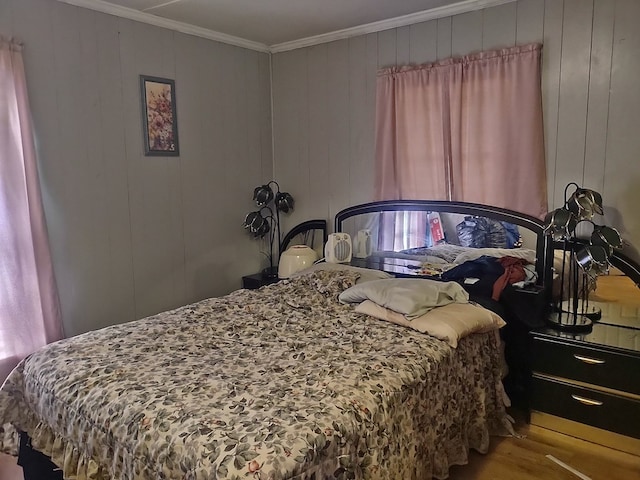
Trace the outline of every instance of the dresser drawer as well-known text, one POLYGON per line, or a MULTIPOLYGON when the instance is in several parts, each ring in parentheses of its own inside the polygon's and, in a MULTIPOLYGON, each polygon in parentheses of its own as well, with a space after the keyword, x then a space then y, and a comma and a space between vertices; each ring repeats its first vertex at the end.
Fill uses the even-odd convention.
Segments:
POLYGON ((532 397, 531 406, 533 410, 537 410, 585 424, 640 439, 640 401, 616 395, 576 386, 554 379, 545 378, 534 374, 532 381, 532 397))
POLYGON ((565 343, 561 343, 547 338, 534 337, 532 344, 532 359, 531 367, 534 372, 560 377, 640 395, 640 383, 637 378, 640 371, 640 358, 620 353, 613 353, 602 350, 565 343))

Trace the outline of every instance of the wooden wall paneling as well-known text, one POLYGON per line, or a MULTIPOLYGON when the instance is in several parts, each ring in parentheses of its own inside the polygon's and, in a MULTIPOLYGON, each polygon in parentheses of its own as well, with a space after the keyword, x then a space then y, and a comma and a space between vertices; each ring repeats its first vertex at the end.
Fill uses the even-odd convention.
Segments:
MULTIPOLYGON (((250 237, 241 227, 241 223, 247 213, 255 208, 252 202, 252 187, 246 187, 234 192, 226 182, 230 175, 250 176, 256 185, 261 183, 252 172, 243 172, 229 155, 226 145, 228 138, 227 97, 231 94, 228 70, 232 67, 226 62, 225 45, 208 43, 202 47, 203 55, 201 62, 205 81, 203 96, 204 105, 208 111, 203 112, 202 122, 205 136, 203 146, 206 165, 202 168, 210 184, 210 203, 208 211, 200 220, 210 224, 211 229, 208 233, 210 239, 204 262, 194 260, 194 264, 200 266, 201 271, 197 283, 207 282, 210 272, 215 276, 210 281, 211 294, 216 295, 224 293, 230 264, 237 260, 239 266, 237 274, 248 274, 259 270, 261 263, 259 250, 253 243, 250 237), (242 246, 251 254, 237 258, 232 246, 233 242, 242 246), (239 265, 248 259, 253 261, 252 267, 239 265)), ((233 285, 239 285, 239 279, 235 279, 233 285)), ((199 289, 207 288, 203 285, 199 289)))
POLYGON ((510 47, 516 45, 517 8, 518 4, 514 2, 509 3, 489 8, 483 9, 482 46, 482 50, 492 50, 510 47))
POLYGON ((264 154, 262 143, 262 136, 263 124, 265 120, 270 124, 269 118, 265 117, 264 107, 268 104, 269 96, 266 100, 261 97, 264 93, 263 82, 269 82, 268 70, 266 78, 262 70, 261 57, 268 59, 268 55, 260 52, 245 50, 243 54, 244 67, 246 79, 246 96, 244 121, 246 130, 246 140, 249 169, 246 173, 245 182, 250 185, 259 185, 263 178, 271 178, 272 166, 270 162, 268 176, 264 176, 264 162, 272 156, 264 154))
MULTIPOLYGON (((186 294, 184 252, 184 228, 181 179, 183 158, 179 157, 159 157, 161 165, 158 178, 161 182, 157 184, 145 184, 150 188, 151 198, 155 197, 154 203, 148 206, 155 209, 164 204, 164 221, 151 227, 153 231, 166 238, 164 257, 166 275, 161 285, 167 289, 167 296, 162 295, 159 289, 147 311, 153 313, 159 306, 161 311, 183 305, 186 294), (160 298, 168 300, 162 305, 160 298)), ((179 33, 162 29, 156 33, 154 27, 154 35, 157 35, 158 43, 152 47, 156 50, 160 49, 158 56, 160 68, 160 76, 176 80, 177 75, 176 66, 176 56, 188 54, 188 52, 176 51, 175 37, 179 33)), ((186 89, 182 88, 178 82, 176 86, 176 102, 179 109, 180 99, 190 94, 186 89)), ((141 29, 139 33, 149 38, 148 34, 141 29)), ((179 112, 178 114, 178 129, 181 130, 179 112)), ((155 168, 150 164, 147 168, 155 168)))
POLYGON ((274 136, 276 140, 274 144, 274 154, 277 159, 274 168, 274 178, 282 180, 284 173, 290 165, 294 154, 297 125, 294 119, 295 106, 293 102, 294 96, 290 95, 291 90, 296 88, 295 81, 295 51, 288 51, 273 55, 273 120, 274 136))
POLYGON ((81 42, 79 24, 80 8, 64 4, 55 4, 51 16, 55 61, 54 70, 48 74, 56 89, 56 98, 58 133, 59 141, 57 155, 52 158, 56 164, 56 175, 60 184, 65 186, 57 193, 57 204, 63 209, 66 222, 66 230, 63 237, 64 247, 65 268, 74 271, 73 277, 61 280, 68 283, 62 294, 68 305, 73 306, 66 319, 67 326, 73 331, 83 328, 80 323, 89 313, 90 303, 93 298, 91 290, 91 277, 93 261, 92 242, 92 208, 93 198, 91 172, 87 160, 87 146, 86 137, 89 128, 81 120, 84 107, 80 94, 83 88, 84 80, 83 66, 78 60, 81 56, 81 42))
POLYGON ((482 49, 483 15, 483 9, 474 11, 454 16, 452 19, 452 56, 457 57, 480 51, 482 49))
POLYGON ((397 65, 397 29, 391 29, 383 31, 377 33, 378 38, 377 42, 378 46, 378 69, 390 67, 397 65))
POLYGON ((277 163, 275 177, 283 191, 290 193, 296 201, 294 211, 281 216, 281 234, 285 235, 292 226, 305 220, 309 214, 310 203, 308 199, 304 200, 303 192, 308 190, 311 180, 308 146, 309 131, 308 118, 309 111, 307 51, 299 49, 283 53, 278 60, 284 68, 281 73, 284 87, 280 90, 277 104, 282 107, 277 117, 280 126, 287 139, 280 144, 276 144, 276 158, 283 160, 277 163))
MULTIPOLYGON (((184 285, 184 251, 182 235, 182 219, 179 211, 181 202, 179 157, 145 157, 143 153, 139 78, 140 74, 164 77, 175 79, 175 59, 172 68, 170 57, 175 58, 174 48, 164 49, 175 33, 143 24, 121 20, 121 50, 127 149, 129 164, 129 194, 131 214, 133 256, 137 317, 144 317, 177 306, 183 292, 179 285, 184 285)), ((180 103, 184 90, 178 82, 176 86, 176 103, 180 103)), ((180 120, 178 116, 178 128, 180 133, 180 120)))
MULTIPOLYGON (((296 63, 300 66, 296 77, 298 88, 292 93, 297 95, 295 114, 297 118, 298 130, 296 141, 296 151, 294 160, 297 167, 298 175, 297 179, 291 178, 287 179, 287 185, 283 186, 284 191, 290 192, 295 199, 302 200, 305 192, 307 192, 312 182, 309 158, 309 138, 311 134, 309 130, 309 93, 308 50, 299 48, 296 52, 296 63)), ((285 219, 283 223, 285 227, 282 232, 283 236, 293 226, 304 221, 311 219, 310 201, 299 201, 294 211, 280 217, 285 219)))
MULTIPOLYGON (((239 288, 241 275, 257 272, 261 266, 261 257, 257 245, 241 226, 244 216, 255 208, 252 202, 253 188, 262 182, 260 168, 247 169, 230 157, 226 144, 230 135, 226 110, 233 107, 233 101, 230 107, 227 98, 232 95, 234 79, 228 73, 232 67, 227 56, 231 53, 224 45, 206 40, 201 40, 197 51, 200 55, 198 60, 201 77, 198 83, 202 108, 201 125, 202 159, 198 162, 200 166, 193 174, 200 173, 204 178, 200 188, 187 194, 190 200, 184 209, 189 209, 191 204, 201 204, 199 214, 191 217, 191 222, 204 224, 200 231, 205 240, 203 245, 196 245, 198 239, 193 239, 193 257, 191 261, 197 293, 197 297, 222 295, 227 292, 230 284, 239 288), (240 188, 229 185, 227 179, 231 176, 243 177, 246 181, 240 188), (238 255, 236 248, 244 249, 245 255, 238 255)), ((192 189, 189 179, 184 179, 185 189, 192 189)))
POLYGON ((10 38, 14 36, 13 2, 16 0, 8 0, 0 3, 0 35, 6 38, 10 38))
MULTIPOLYGON (((161 311, 182 305, 186 296, 184 249, 184 230, 182 189, 181 180, 183 157, 161 157, 160 183, 152 185, 147 183, 155 200, 150 207, 156 209, 164 203, 165 217, 159 229, 157 224, 152 227, 153 231, 166 238, 164 257, 166 276, 161 285, 167 289, 168 296, 162 295, 160 290, 147 311, 153 313, 159 306, 161 311), (168 300, 162 305, 160 298, 168 300)), ((161 67, 160 76, 172 79, 177 79, 176 60, 177 55, 187 55, 189 51, 176 51, 177 47, 175 40, 177 32, 162 29, 157 33, 160 42, 153 47, 157 50, 160 46, 159 58, 161 67)), ((180 99, 191 94, 176 82, 176 102, 179 109, 180 99)), ((181 130, 179 112, 178 114, 178 129, 181 130)), ((145 32, 145 38, 150 38, 145 32)))
POLYGON ((335 41, 328 45, 328 64, 329 68, 327 80, 328 84, 329 152, 329 210, 331 219, 340 210, 349 205, 349 190, 351 184, 349 166, 350 159, 349 142, 350 133, 349 116, 349 63, 348 40, 335 41))
POLYGON ((572 181, 582 184, 584 177, 584 167, 587 111, 589 82, 589 68, 591 52, 591 31, 593 11, 593 2, 579 0, 564 0, 565 13, 562 31, 562 50, 560 80, 560 98, 558 118, 558 134, 557 153, 559 161, 556 165, 556 175, 555 196, 556 202, 561 201, 566 184, 572 181), (572 15, 565 15, 568 10, 572 15))
MULTIPOLYGON (((134 289, 128 181, 128 165, 125 140, 122 91, 122 78, 120 74, 119 22, 116 17, 96 14, 94 23, 97 48, 96 58, 98 77, 95 88, 99 97, 99 131, 101 155, 101 176, 97 182, 104 185, 101 200, 104 209, 101 235, 105 237, 105 250, 99 253, 103 262, 101 275, 107 278, 106 298, 111 302, 105 309, 109 314, 109 318, 104 319, 105 324, 130 321, 136 318, 134 289)), ((83 323, 82 330, 95 328, 92 324, 87 325, 83 323)))
MULTIPOLYGON (((223 223, 221 211, 226 209, 230 199, 225 183, 227 169, 232 169, 233 165, 227 162, 223 148, 225 138, 223 104, 224 97, 228 94, 224 80, 224 71, 227 67, 221 63, 222 53, 222 45, 202 40, 199 45, 202 56, 199 60, 201 77, 202 82, 200 87, 202 111, 201 126, 203 163, 200 170, 208 183, 207 191, 210 196, 209 214, 199 220, 209 224, 213 227, 208 232, 210 244, 209 249, 211 256, 207 263, 212 262, 214 270, 217 266, 215 262, 216 256, 213 251, 217 246, 222 245, 229 234, 223 223)), ((252 192, 237 192, 237 201, 249 211, 252 192)), ((193 202, 198 202, 197 192, 194 192, 193 202)), ((212 285, 212 290, 216 289, 218 279, 212 285)), ((185 186, 189 184, 186 178, 185 186)), ((238 224, 242 222, 241 217, 238 224)))
POLYGON ((217 213, 219 209, 215 207, 213 192, 217 190, 216 176, 211 171, 208 152, 205 151, 204 140, 212 133, 204 130, 203 119, 208 115, 216 115, 211 109, 211 88, 205 73, 207 49, 209 42, 189 35, 176 34, 176 51, 181 52, 189 52, 189 55, 176 55, 176 85, 179 85, 181 94, 177 101, 179 126, 181 173, 180 177, 182 194, 185 278, 185 302, 191 302, 210 295, 217 275, 210 262, 206 260, 207 254, 214 246, 211 233, 213 227, 217 222, 217 213))
POLYGON ((223 229, 225 233, 216 244, 217 266, 217 273, 223 285, 239 284, 238 268, 244 269, 261 261, 260 248, 250 244, 251 240, 240 226, 247 212, 256 208, 252 201, 253 190, 256 186, 253 173, 247 176, 250 171, 257 173, 259 168, 259 162, 251 163, 247 157, 246 142, 246 104, 245 93, 246 87, 245 72, 243 68, 243 50, 233 46, 222 44, 217 68, 221 70, 221 95, 220 114, 222 118, 221 161, 225 164, 221 187, 225 194, 221 210, 217 215, 218 227, 223 229), (236 198, 243 199, 237 203, 236 198))
POLYGON ((258 78, 257 78, 259 94, 259 115, 258 120, 260 132, 260 142, 261 178, 272 178, 274 175, 274 170, 272 144, 273 140, 271 120, 272 116, 272 111, 271 102, 272 98, 271 81, 271 54, 266 54, 259 55, 258 62, 258 78))
POLYGON ((544 32, 542 66, 543 80, 542 84, 544 129, 546 156, 546 168, 548 179, 548 206, 549 210, 562 206, 562 195, 556 199, 556 173, 558 166, 558 123, 560 96, 560 82, 562 51, 562 28, 564 12, 564 0, 547 0, 545 4, 544 17, 544 32))
POLYGON ((329 126, 332 121, 329 117, 328 98, 329 94, 328 83, 328 44, 321 44, 308 48, 307 65, 309 119, 308 123, 309 133, 309 161, 311 182, 308 191, 301 201, 306 200, 309 204, 306 210, 310 219, 326 219, 331 227, 328 196, 330 191, 329 176, 329 126))
POLYGON ((437 56, 438 60, 445 59, 452 56, 452 17, 437 18, 437 56))
POLYGON ((640 204, 640 136, 637 129, 640 124, 640 93, 638 87, 638 78, 640 78, 640 63, 637 56, 640 51, 640 33, 637 26, 640 21, 640 2, 632 0, 618 0, 615 5, 615 33, 613 45, 611 88, 604 186, 602 193, 605 203, 606 220, 619 227, 624 239, 633 241, 636 253, 640 250, 640 216, 637 209, 640 204))
MULTIPOLYGON (((348 43, 349 89, 349 156, 349 176, 350 180, 349 191, 349 204, 352 205, 366 202, 372 200, 373 171, 372 167, 375 163, 371 156, 371 149, 367 148, 374 140, 373 124, 367 117, 370 113, 366 107, 369 100, 367 89, 368 76, 372 73, 367 64, 369 58, 367 54, 367 36, 360 36, 349 39, 348 43)), ((371 80, 375 82, 375 70, 371 80)))
POLYGON ((604 175, 606 160, 607 130, 609 108, 611 67, 613 40, 615 5, 611 1, 594 0, 593 27, 589 77, 586 136, 585 151, 584 186, 602 192, 604 185, 604 175))
MULTIPOLYGON (((233 132, 236 120, 235 109, 235 98, 234 93, 235 73, 231 70, 233 66, 233 55, 229 45, 220 45, 218 61, 218 67, 220 74, 220 97, 218 107, 218 114, 223 119, 220 125, 221 133, 220 141, 217 147, 220 153, 220 160, 224 167, 220 172, 221 188, 224 192, 227 200, 224 204, 225 208, 217 214, 220 225, 232 225, 236 219, 232 212, 234 206, 227 201, 232 197, 233 177, 237 176, 239 171, 237 161, 233 156, 233 132)), ((240 196, 250 202, 252 192, 238 192, 240 196)), ((227 240, 222 239, 223 244, 231 240, 227 234, 227 240)), ((230 250, 231 246, 224 246, 230 250)))
MULTIPOLYGON (((231 45, 221 45, 224 70, 225 90, 228 94, 223 97, 222 112, 224 119, 225 138, 224 142, 225 160, 227 164, 225 182, 225 188, 229 194, 234 191, 239 192, 252 192, 253 187, 243 174, 252 170, 247 158, 248 154, 246 146, 246 73, 244 67, 243 50, 231 45)), ((225 209, 224 225, 229 225, 238 220, 239 209, 233 201, 226 200, 225 209)))
MULTIPOLYGON (((260 83, 265 80, 269 83, 269 77, 264 78, 259 75, 259 57, 267 55, 233 46, 234 55, 239 63, 238 69, 242 74, 244 88, 239 90, 235 85, 237 104, 240 115, 239 133, 237 141, 242 147, 239 152, 243 158, 243 171, 246 175, 236 175, 239 182, 238 188, 252 198, 253 189, 262 181, 262 153, 260 143, 260 123, 255 120, 261 118, 259 96, 261 92, 260 83)), ((229 262, 226 270, 228 276, 224 285, 239 284, 238 271, 234 271, 234 265, 243 272, 250 273, 257 271, 255 265, 262 261, 260 254, 247 256, 246 252, 249 247, 255 249, 255 243, 242 228, 236 228, 236 234, 240 237, 240 241, 234 241, 233 245, 235 249, 233 257, 229 262)), ((234 217, 242 221, 246 213, 245 209, 234 202, 234 217)), ((269 119, 267 125, 271 125, 269 119)))
MULTIPOLYGON (((252 197, 252 189, 263 181, 275 178, 274 173, 272 157, 271 103, 270 59, 268 54, 246 51, 249 56, 250 67, 248 71, 253 77, 248 87, 252 92, 249 97, 254 99, 248 103, 249 115, 247 122, 256 124, 257 130, 257 136, 250 140, 253 144, 254 138, 256 143, 256 159, 252 158, 252 164, 248 190, 249 196, 252 197)), ((255 265, 263 262, 260 254, 244 258, 240 255, 236 262, 246 275, 257 271, 255 265)), ((245 242, 255 242, 243 232, 245 242)), ((252 251, 256 251, 255 245, 251 245, 252 251)), ((245 214, 243 210, 241 217, 245 214)), ((236 282, 241 282, 238 278, 236 282)))
POLYGON ((138 67, 135 45, 136 41, 135 34, 136 22, 120 18, 118 21, 120 66, 122 82, 121 88, 122 98, 123 131, 125 136, 125 151, 127 162, 126 174, 128 193, 128 204, 131 229, 130 234, 131 240, 133 279, 133 287, 136 318, 141 318, 147 310, 150 302, 148 289, 145 285, 145 280, 151 284, 153 275, 149 274, 143 275, 141 270, 144 265, 139 252, 147 246, 151 252, 157 250, 162 241, 154 242, 150 235, 146 238, 140 238, 144 232, 140 232, 140 217, 145 217, 143 209, 138 205, 141 192, 136 176, 136 169, 134 163, 139 163, 144 159, 142 141, 143 128, 141 123, 142 115, 140 108, 139 74, 152 74, 146 70, 138 67), (145 302, 141 303, 138 294, 148 298, 145 302))
MULTIPOLYGON (((217 49, 218 53, 215 64, 219 85, 219 98, 217 102, 218 110, 216 116, 220 117, 218 144, 214 146, 218 162, 222 165, 218 174, 218 187, 221 194, 220 207, 215 214, 215 221, 221 234, 217 236, 214 245, 218 256, 216 264, 219 281, 226 285, 230 274, 230 265, 237 260, 236 245, 238 236, 247 232, 240 232, 240 226, 245 214, 256 207, 252 203, 252 187, 238 187, 235 178, 247 173, 243 170, 240 160, 235 155, 233 142, 237 140, 235 133, 237 122, 235 91, 234 53, 232 47, 228 45, 220 45, 217 49), (235 205, 234 198, 239 198, 239 205, 235 205)), ((255 259, 259 261, 260 257, 259 249, 255 248, 255 259)), ((254 250, 248 250, 253 256, 254 250)))
POLYGON ((107 140, 102 134, 101 110, 100 79, 99 63, 95 60, 98 56, 97 19, 100 15, 88 9, 78 9, 77 16, 80 54, 78 58, 81 69, 80 83, 74 99, 67 99, 77 105, 79 109, 76 117, 83 128, 75 133, 79 137, 76 142, 81 165, 77 165, 76 169, 85 171, 81 187, 74 193, 83 192, 81 201, 85 209, 82 216, 86 223, 82 237, 83 241, 83 253, 80 259, 86 278, 81 280, 86 293, 82 294, 83 318, 91 316, 95 325, 106 326, 114 322, 115 314, 110 310, 114 300, 110 297, 109 258, 109 239, 105 232, 108 228, 109 206, 110 194, 105 178, 103 152, 110 146, 102 143, 107 140))
POLYGON ((300 50, 293 50, 274 56, 274 63, 277 67, 274 71, 274 85, 279 85, 277 92, 274 87, 274 128, 278 133, 278 141, 274 143, 276 160, 275 179, 283 190, 292 194, 297 201, 296 208, 292 213, 293 219, 286 216, 281 217, 283 229, 286 231, 295 223, 295 219, 302 216, 308 206, 298 193, 303 191, 309 186, 309 174, 301 175, 299 157, 301 130, 307 126, 301 125, 300 112, 300 101, 306 103, 307 99, 301 97, 301 90, 307 91, 307 85, 302 86, 301 82, 306 82, 306 56, 302 54, 300 50))
POLYGON ((362 120, 362 136, 359 141, 358 151, 362 158, 356 159, 359 163, 356 178, 351 180, 356 190, 353 200, 360 203, 375 200, 375 122, 376 87, 377 77, 377 35, 371 34, 366 36, 365 63, 364 103, 361 107, 364 111, 362 120))
MULTIPOLYGON (((256 172, 258 163, 250 160, 247 138, 247 125, 248 115, 247 98, 248 82, 245 56, 246 50, 230 45, 224 45, 225 56, 229 61, 224 63, 230 74, 228 78, 230 82, 227 87, 229 94, 225 97, 229 101, 224 107, 224 118, 231 121, 226 124, 230 127, 226 141, 229 153, 227 160, 233 167, 227 169, 227 187, 229 191, 252 191, 253 187, 248 175, 239 175, 239 173, 256 172)), ((228 221, 237 220, 239 212, 235 202, 229 202, 228 209, 234 211, 228 221)))
POLYGON ((437 54, 438 26, 437 20, 432 20, 412 25, 410 26, 410 63, 417 65, 435 62, 438 58, 437 54))
POLYGON ((520 45, 532 43, 539 43, 543 40, 544 24, 545 0, 519 0, 516 4, 517 11, 516 28, 516 43, 520 45))
POLYGON ((404 26, 396 29, 396 64, 400 66, 406 65, 410 64, 411 40, 411 33, 410 26, 404 26))

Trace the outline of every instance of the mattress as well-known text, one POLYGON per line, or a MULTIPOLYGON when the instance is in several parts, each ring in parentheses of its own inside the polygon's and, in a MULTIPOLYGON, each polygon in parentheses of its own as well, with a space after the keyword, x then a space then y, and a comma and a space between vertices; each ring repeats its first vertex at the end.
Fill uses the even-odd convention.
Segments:
POLYGON ((494 333, 474 334, 464 338, 455 349, 433 337, 354 312, 353 307, 338 303, 337 295, 356 281, 354 272, 318 271, 253 291, 241 290, 220 298, 212 298, 143 319, 98 330, 52 344, 21 361, 0 390, 0 448, 6 452, 13 451, 18 430, 30 435, 33 447, 47 454, 62 468, 66 478, 91 479, 324 479, 411 479, 446 478, 450 465, 466 463, 469 447, 485 453, 491 434, 506 434, 509 430, 500 375, 498 339, 494 333))

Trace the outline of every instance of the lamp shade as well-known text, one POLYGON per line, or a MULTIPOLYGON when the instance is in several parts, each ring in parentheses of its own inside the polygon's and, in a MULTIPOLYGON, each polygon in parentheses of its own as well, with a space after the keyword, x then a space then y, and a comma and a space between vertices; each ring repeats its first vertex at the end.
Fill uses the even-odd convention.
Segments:
POLYGON ((609 265, 607 252, 604 247, 595 245, 589 245, 575 252, 574 256, 577 264, 582 270, 593 275, 599 275, 606 274, 609 269, 609 265))
POLYGON ((254 188, 253 199, 257 206, 265 206, 274 199, 274 193, 271 187, 267 184, 254 188))
POLYGON ((290 194, 286 192, 281 192, 283 193, 277 192, 275 199, 275 204, 277 209, 282 212, 287 213, 292 210, 293 210, 294 206, 294 199, 290 194))
POLYGON ((269 223, 266 218, 261 215, 260 211, 254 211, 246 215, 243 225, 244 228, 248 230, 256 237, 263 237, 270 231, 270 227, 269 223))
POLYGON ((294 273, 310 267, 319 258, 316 251, 305 245, 293 245, 283 252, 280 258, 278 272, 279 278, 289 278, 294 273))
POLYGON ((607 251, 607 256, 611 256, 615 249, 621 248, 623 244, 622 239, 619 233, 615 228, 601 225, 595 225, 591 237, 591 244, 603 247, 607 251))
POLYGON ((590 219, 592 218, 594 214, 603 214, 602 199, 601 195, 599 193, 589 189, 577 188, 566 203, 567 207, 579 220, 590 219))
POLYGON ((545 218, 545 234, 551 236, 556 241, 567 239, 571 237, 575 231, 577 224, 576 217, 573 212, 563 208, 559 208, 547 214, 545 218))

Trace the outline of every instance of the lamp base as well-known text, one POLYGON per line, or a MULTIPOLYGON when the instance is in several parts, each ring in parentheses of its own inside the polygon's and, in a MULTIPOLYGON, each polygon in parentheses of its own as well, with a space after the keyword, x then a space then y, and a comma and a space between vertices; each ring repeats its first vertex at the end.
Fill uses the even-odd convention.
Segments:
POLYGON ((567 332, 590 332, 593 326, 593 320, 585 315, 575 315, 572 313, 561 311, 553 311, 549 316, 547 320, 550 327, 559 330, 567 332))
MULTIPOLYGON (((579 299, 576 311, 578 316, 582 315, 594 321, 600 320, 602 316, 602 311, 600 307, 582 299, 579 299)), ((564 300, 560 306, 562 312, 569 316, 573 316, 574 311, 573 306, 573 302, 570 300, 564 300)))

